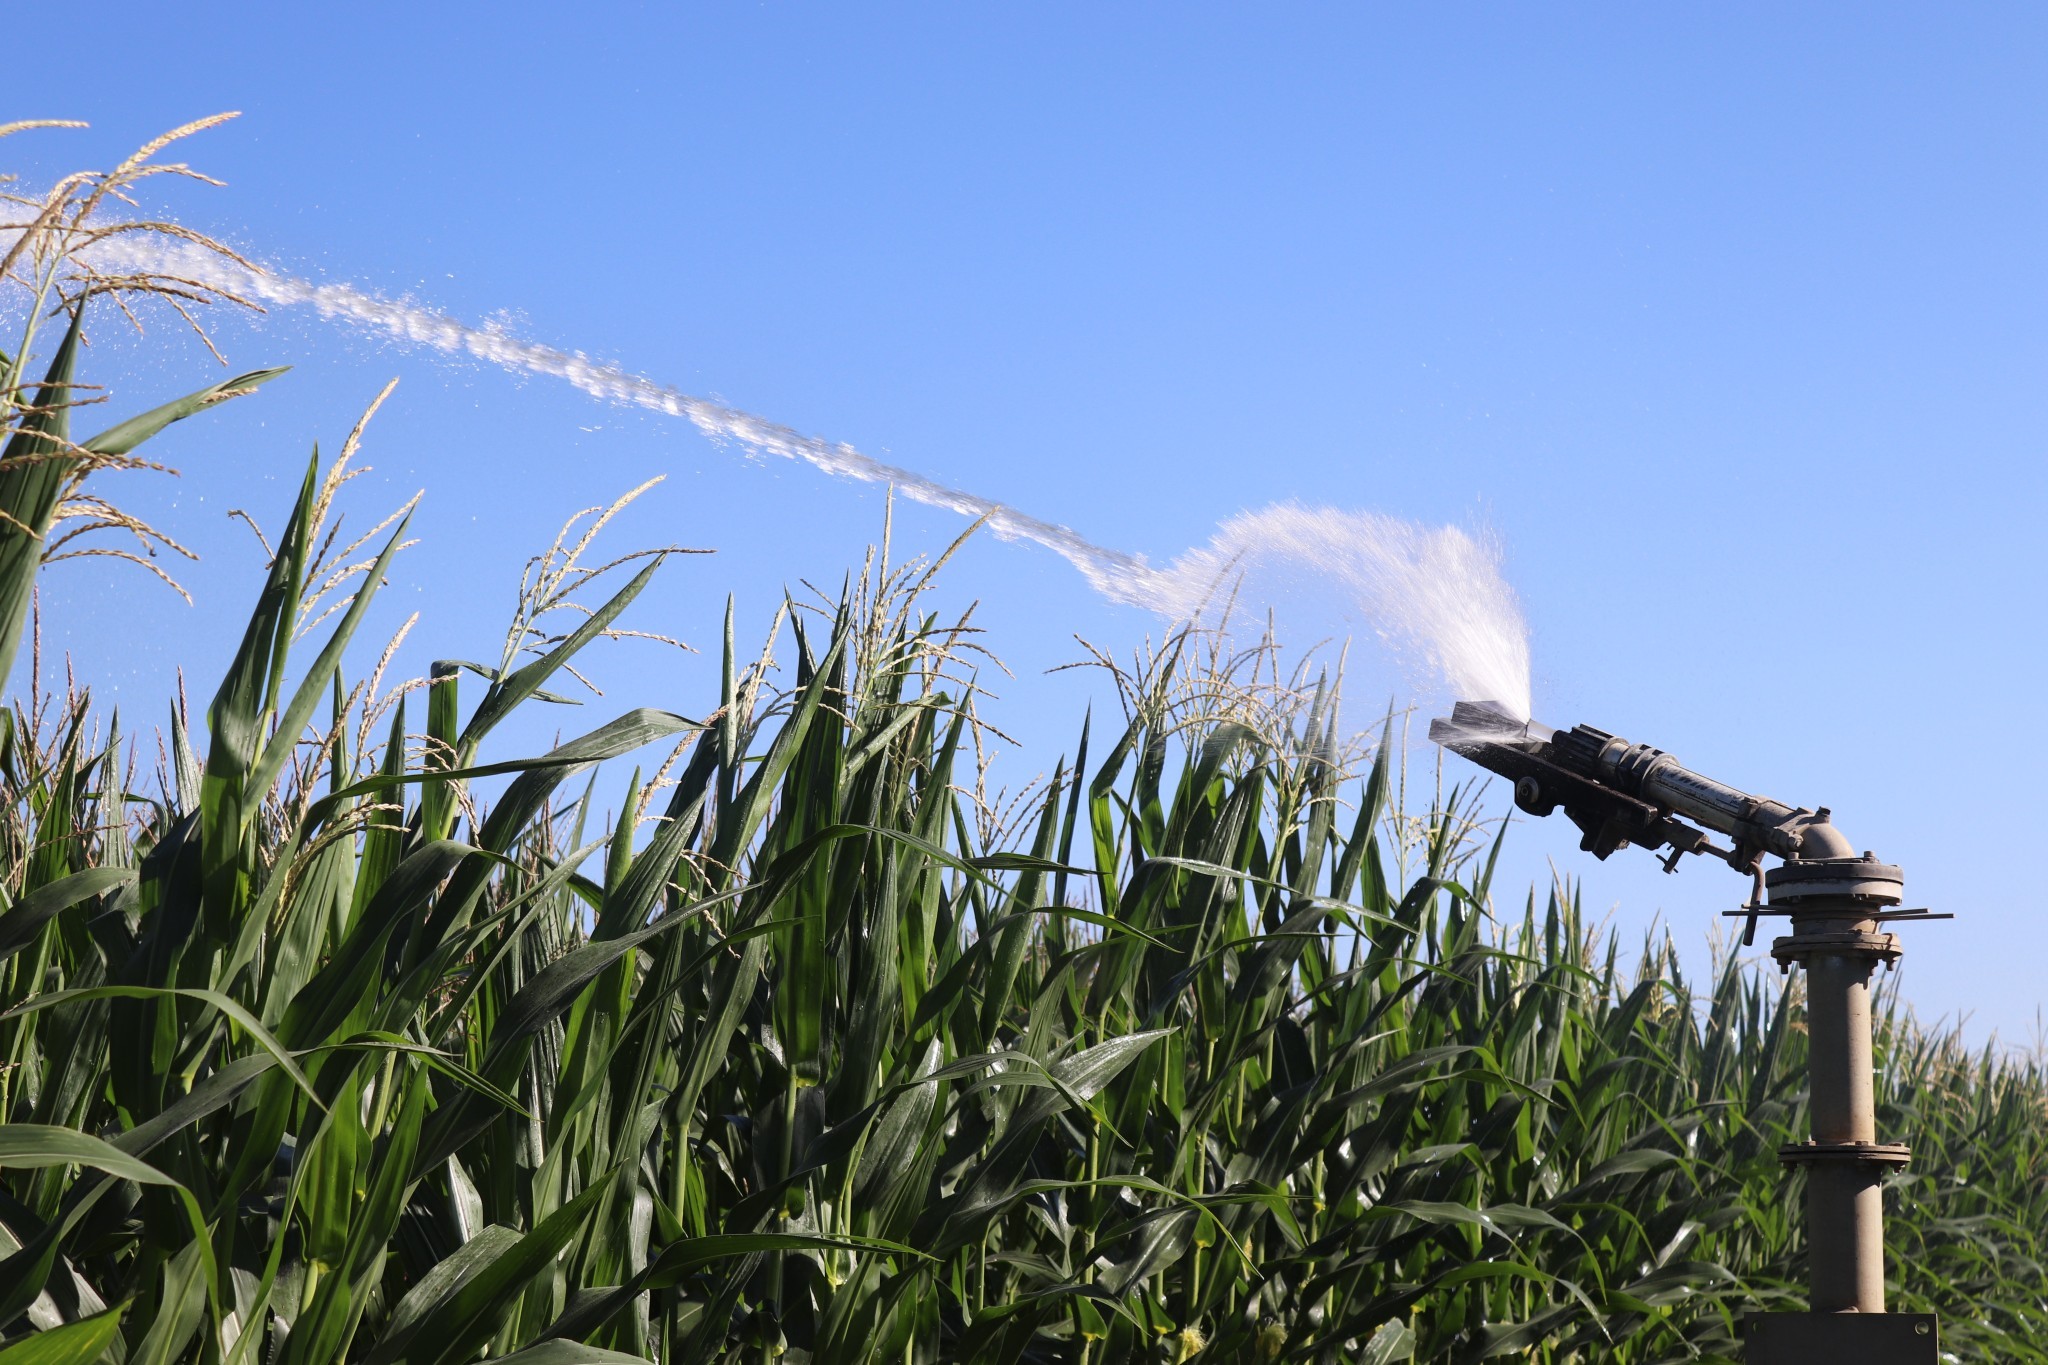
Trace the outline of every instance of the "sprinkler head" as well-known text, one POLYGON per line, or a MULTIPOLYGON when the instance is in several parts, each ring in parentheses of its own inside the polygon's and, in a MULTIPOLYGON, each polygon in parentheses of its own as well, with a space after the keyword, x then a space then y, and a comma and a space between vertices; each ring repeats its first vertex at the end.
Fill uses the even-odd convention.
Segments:
POLYGON ((1496 701, 1460 701, 1448 717, 1431 721, 1430 739, 1512 782, 1516 805, 1538 817, 1561 809, 1582 831, 1581 848, 1602 859, 1631 844, 1670 851, 1662 862, 1672 872, 1686 853, 1711 854, 1741 872, 1756 875, 1766 852, 1787 859, 1853 857, 1853 846, 1830 825, 1826 809, 1796 808, 1743 792, 1684 768, 1665 752, 1583 725, 1565 731, 1519 718, 1496 701), (1711 841, 1709 831, 1729 836, 1729 847, 1711 841))

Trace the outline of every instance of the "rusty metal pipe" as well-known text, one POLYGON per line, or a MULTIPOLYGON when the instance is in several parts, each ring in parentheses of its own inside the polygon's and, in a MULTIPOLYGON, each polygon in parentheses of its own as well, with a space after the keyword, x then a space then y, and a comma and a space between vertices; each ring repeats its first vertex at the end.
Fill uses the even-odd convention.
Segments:
POLYGON ((1810 1260, 1809 1289, 1812 1312, 1881 1314, 1886 1312, 1882 1228, 1881 1175, 1860 1165, 1847 1163, 1815 1164, 1809 1166, 1806 1215, 1810 1260))
POLYGON ((1837 954, 1819 954, 1806 959, 1810 1061, 1812 1136, 1821 1142, 1875 1142, 1873 1062, 1869 993, 1870 959, 1837 954))
POLYGON ((1821 1314, 1885 1314, 1882 1177, 1908 1160, 1904 1145, 1880 1142, 1876 1133, 1871 978, 1877 963, 1896 961, 1899 944, 1878 916, 1899 903, 1903 888, 1900 870, 1867 857, 1792 861, 1766 874, 1772 906, 1790 913, 1793 932, 1773 943, 1773 956, 1788 969, 1798 965, 1806 971, 1810 1140, 1781 1150, 1782 1159, 1805 1169, 1810 1309, 1821 1314))
MULTIPOLYGON (((1816 1143, 1876 1143, 1869 979, 1873 962, 1866 956, 1822 953, 1806 958, 1808 1005, 1811 1134, 1816 1143)), ((1808 1165, 1807 1223, 1813 1312, 1885 1312, 1880 1170, 1858 1161, 1830 1161, 1808 1165)))

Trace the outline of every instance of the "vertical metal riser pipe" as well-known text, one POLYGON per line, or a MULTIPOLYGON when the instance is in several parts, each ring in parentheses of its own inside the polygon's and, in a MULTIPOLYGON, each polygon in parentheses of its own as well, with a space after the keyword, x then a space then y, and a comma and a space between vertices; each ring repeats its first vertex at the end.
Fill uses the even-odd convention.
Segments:
POLYGON ((1796 966, 1806 969, 1811 1139, 1780 1150, 1782 1160, 1805 1168, 1811 1312, 1881 1314, 1886 1311, 1881 1185, 1885 1172, 1906 1162, 1904 1145, 1878 1142, 1875 1126, 1873 1034, 1869 984, 1875 967, 1900 955, 1896 937, 1882 931, 1881 912, 1901 899, 1903 881, 1897 869, 1866 858, 1793 861, 1767 874, 1773 907, 1791 911, 1794 933, 1774 941, 1773 956, 1788 970, 1796 966))
MULTIPOLYGON (((1817 1144, 1876 1143, 1869 978, 1874 961, 1861 955, 1822 953, 1807 958, 1811 1134, 1817 1144)), ((1813 1312, 1885 1312, 1880 1170, 1859 1161, 1837 1160, 1809 1164, 1807 1218, 1811 1263, 1813 1312)), ((1869 921, 1830 921, 1851 933, 1875 928, 1869 921)))
POLYGON ((1882 1313, 1886 1312, 1882 1231, 1881 1172, 1851 1161, 1810 1164, 1807 1173, 1807 1219, 1810 1259, 1810 1307, 1813 1312, 1882 1313))
MULTIPOLYGON (((1871 959, 1825 952, 1806 959, 1810 1058, 1810 1106, 1812 1137, 1823 1142, 1875 1142, 1872 1023, 1869 996, 1871 959)), ((1862 931, 1869 923, 1865 921, 1844 925, 1852 931, 1862 931)))

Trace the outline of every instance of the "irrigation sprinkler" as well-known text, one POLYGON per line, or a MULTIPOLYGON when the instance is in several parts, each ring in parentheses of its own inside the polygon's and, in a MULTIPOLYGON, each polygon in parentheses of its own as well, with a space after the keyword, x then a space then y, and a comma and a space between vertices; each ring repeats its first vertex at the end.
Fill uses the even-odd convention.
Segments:
POLYGON ((1879 1142, 1875 1131, 1870 978, 1877 963, 1892 966, 1903 953, 1892 923, 1952 917, 1901 908, 1903 873, 1855 847, 1832 825, 1828 808, 1796 808, 1740 791, 1682 767, 1667 753, 1583 725, 1564 731, 1515 719, 1494 702, 1458 702, 1449 718, 1432 721, 1430 739, 1513 782, 1516 806, 1539 817, 1561 810, 1582 830, 1581 848, 1602 860, 1630 844, 1657 852, 1668 872, 1687 854, 1717 858, 1754 879, 1747 905, 1728 914, 1745 919, 1743 943, 1753 943, 1759 916, 1789 917, 1791 933, 1772 942, 1772 956, 1786 972, 1798 965, 1807 971, 1811 1137, 1779 1149, 1781 1163, 1805 1170, 1811 1312, 1754 1314, 1746 1322, 1745 1360, 1754 1365, 1932 1365, 1938 1358, 1938 1324, 1932 1314, 1885 1313, 1881 1183, 1910 1158, 1906 1144, 1879 1142), (1766 854, 1782 861, 1767 871, 1766 854))

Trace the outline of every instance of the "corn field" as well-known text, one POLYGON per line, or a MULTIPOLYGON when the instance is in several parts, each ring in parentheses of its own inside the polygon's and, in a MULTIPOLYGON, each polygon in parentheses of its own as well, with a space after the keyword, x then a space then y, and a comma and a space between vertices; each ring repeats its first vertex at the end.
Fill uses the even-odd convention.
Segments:
MULTIPOLYGON (((985 792, 974 631, 930 605, 938 565, 873 557, 838 600, 784 602, 750 650, 727 606, 719 694, 623 713, 535 757, 506 756, 492 736, 514 712, 553 701, 588 645, 628 629, 631 604, 670 551, 596 562, 603 513, 578 520, 528 568, 499 660, 441 663, 415 684, 386 677, 395 646, 355 638, 407 533, 403 514, 356 538, 339 530, 356 440, 305 467, 233 662, 201 718, 175 703, 140 743, 80 685, 45 689, 38 660, 0 735, 0 1364, 193 1361, 231 1365, 682 1362, 1618 1362, 1737 1360, 1742 1314, 1804 1305, 1799 1191, 1774 1154, 1805 1131, 1799 983, 1728 955, 1695 981, 1663 940, 1630 951, 1590 930, 1569 887, 1528 895, 1492 885, 1503 829, 1474 792, 1407 768, 1396 724, 1350 740, 1334 685, 1194 634, 1110 672, 1123 715, 1085 722, 1048 780, 1009 802, 985 792)), ((1939 1313, 1958 1360, 2048 1361, 2048 1073, 2041 1060, 1920 1027, 1894 1003, 1880 1030, 1880 1125, 1916 1154, 1886 1193, 1894 1306, 1939 1313)), ((178 281, 97 275, 74 248, 99 181, 85 178, 0 272, 29 295, 23 341, 0 360, 9 412, 0 487, 0 669, 28 637, 35 575, 73 533, 157 536, 85 490, 162 428, 274 377, 260 370, 80 438, 79 340, 86 316, 181 299, 178 281)))

